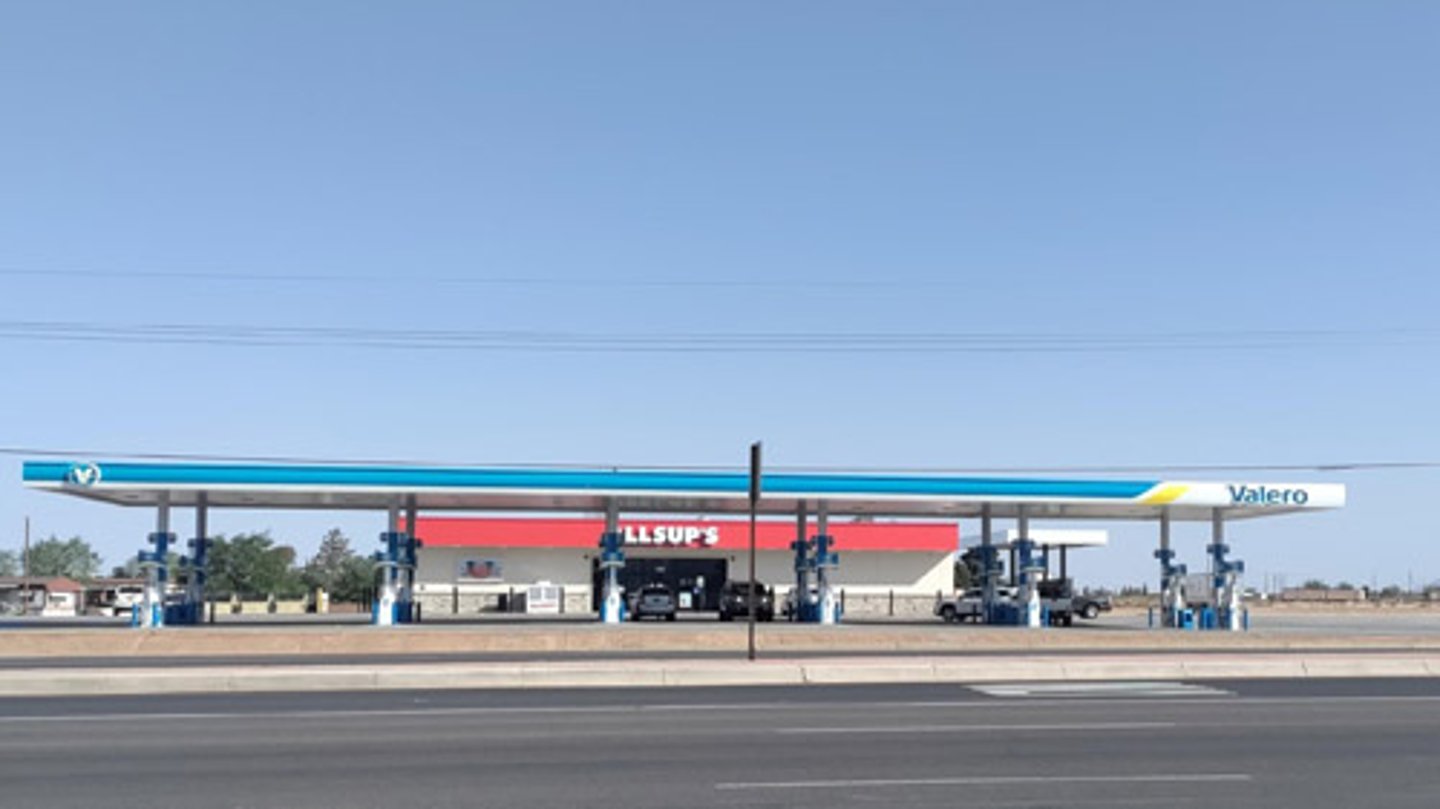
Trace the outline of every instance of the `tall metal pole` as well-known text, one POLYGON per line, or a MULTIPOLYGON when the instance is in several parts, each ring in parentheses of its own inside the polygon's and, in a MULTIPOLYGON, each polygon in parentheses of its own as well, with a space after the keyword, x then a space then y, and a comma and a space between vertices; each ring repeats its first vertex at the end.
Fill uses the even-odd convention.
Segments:
POLYGON ((756 601, 756 545, 757 513, 761 490, 761 443, 757 441, 751 445, 750 452, 749 519, 749 585, 747 595, 748 633, 748 660, 752 661, 756 660, 756 647, 755 634, 757 606, 756 601))

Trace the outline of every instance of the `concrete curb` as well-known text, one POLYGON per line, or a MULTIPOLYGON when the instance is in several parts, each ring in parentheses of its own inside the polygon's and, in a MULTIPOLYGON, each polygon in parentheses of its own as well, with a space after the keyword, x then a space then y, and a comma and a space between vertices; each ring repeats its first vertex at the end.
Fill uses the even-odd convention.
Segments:
POLYGON ((1164 655, 1084 657, 1044 655, 905 659, 846 657, 801 660, 765 659, 758 661, 670 660, 588 661, 531 663, 388 664, 376 666, 215 666, 166 669, 16 669, 0 671, 0 697, 257 692, 360 691, 364 690, 668 687, 825 684, 968 683, 1022 681, 1189 680, 1239 678, 1440 677, 1440 652, 1364 655, 1286 654, 1207 657, 1164 655))

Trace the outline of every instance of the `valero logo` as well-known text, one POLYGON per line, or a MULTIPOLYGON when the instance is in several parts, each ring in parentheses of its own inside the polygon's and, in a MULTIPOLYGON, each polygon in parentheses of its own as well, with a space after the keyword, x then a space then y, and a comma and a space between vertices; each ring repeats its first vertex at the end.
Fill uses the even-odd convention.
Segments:
POLYGON ((90 463, 72 465, 67 472, 67 480, 71 483, 81 486, 93 486, 101 481, 101 468, 96 464, 90 463))
POLYGON ((1274 488, 1263 486, 1242 485, 1227 486, 1232 504, 1248 506, 1306 505, 1310 499, 1308 491, 1302 488, 1274 488))

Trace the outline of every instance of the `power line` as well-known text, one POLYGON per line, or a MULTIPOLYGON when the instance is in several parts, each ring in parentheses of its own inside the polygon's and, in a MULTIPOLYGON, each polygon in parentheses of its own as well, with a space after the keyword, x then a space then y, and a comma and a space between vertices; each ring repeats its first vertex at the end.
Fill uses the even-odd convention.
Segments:
POLYGON ((534 330, 455 330, 325 326, 268 326, 248 324, 121 323, 9 320, 0 322, 0 340, 129 344, 155 344, 287 348, 316 347, 411 350, 600 353, 1045 353, 1055 354, 1264 349, 1276 350, 1325 346, 1403 346, 1435 343, 1440 336, 1437 329, 1320 329, 1183 331, 1140 333, 1102 332, 717 332, 619 333, 534 330))
MULTIPOLYGON (((89 449, 0 446, 0 455, 38 458, 97 459, 223 463, 262 463, 308 465, 547 469, 646 471, 743 472, 745 468, 731 465, 651 465, 548 462, 487 462, 383 458, 340 458, 315 456, 145 452, 89 449)), ((1410 471, 1440 469, 1440 460, 1369 460, 1282 464, 1200 464, 1001 466, 977 467, 913 466, 775 465, 767 467, 774 472, 804 473, 913 474, 1084 474, 1301 472, 1410 471)))
POLYGON ((343 274, 299 272, 285 273, 249 271, 111 270, 72 268, 42 269, 0 266, 0 276, 46 279, 141 280, 189 283, 254 283, 312 285, 323 284, 346 285, 391 285, 411 287, 433 285, 487 287, 590 288, 601 287, 703 289, 730 288, 815 288, 869 290, 885 288, 959 287, 955 281, 918 279, 911 281, 869 279, 841 280, 837 279, 671 278, 628 276, 541 276, 386 274, 369 273, 343 274))

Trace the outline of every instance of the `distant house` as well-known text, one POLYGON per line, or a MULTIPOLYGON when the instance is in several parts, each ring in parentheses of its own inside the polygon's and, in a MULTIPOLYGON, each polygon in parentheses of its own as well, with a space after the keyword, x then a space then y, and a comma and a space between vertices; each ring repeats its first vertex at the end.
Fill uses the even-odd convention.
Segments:
POLYGON ((86 588, 82 584, 65 577, 34 577, 27 579, 19 577, 0 577, 0 609, 8 613, 26 613, 47 616, 75 616, 81 614, 86 588))

